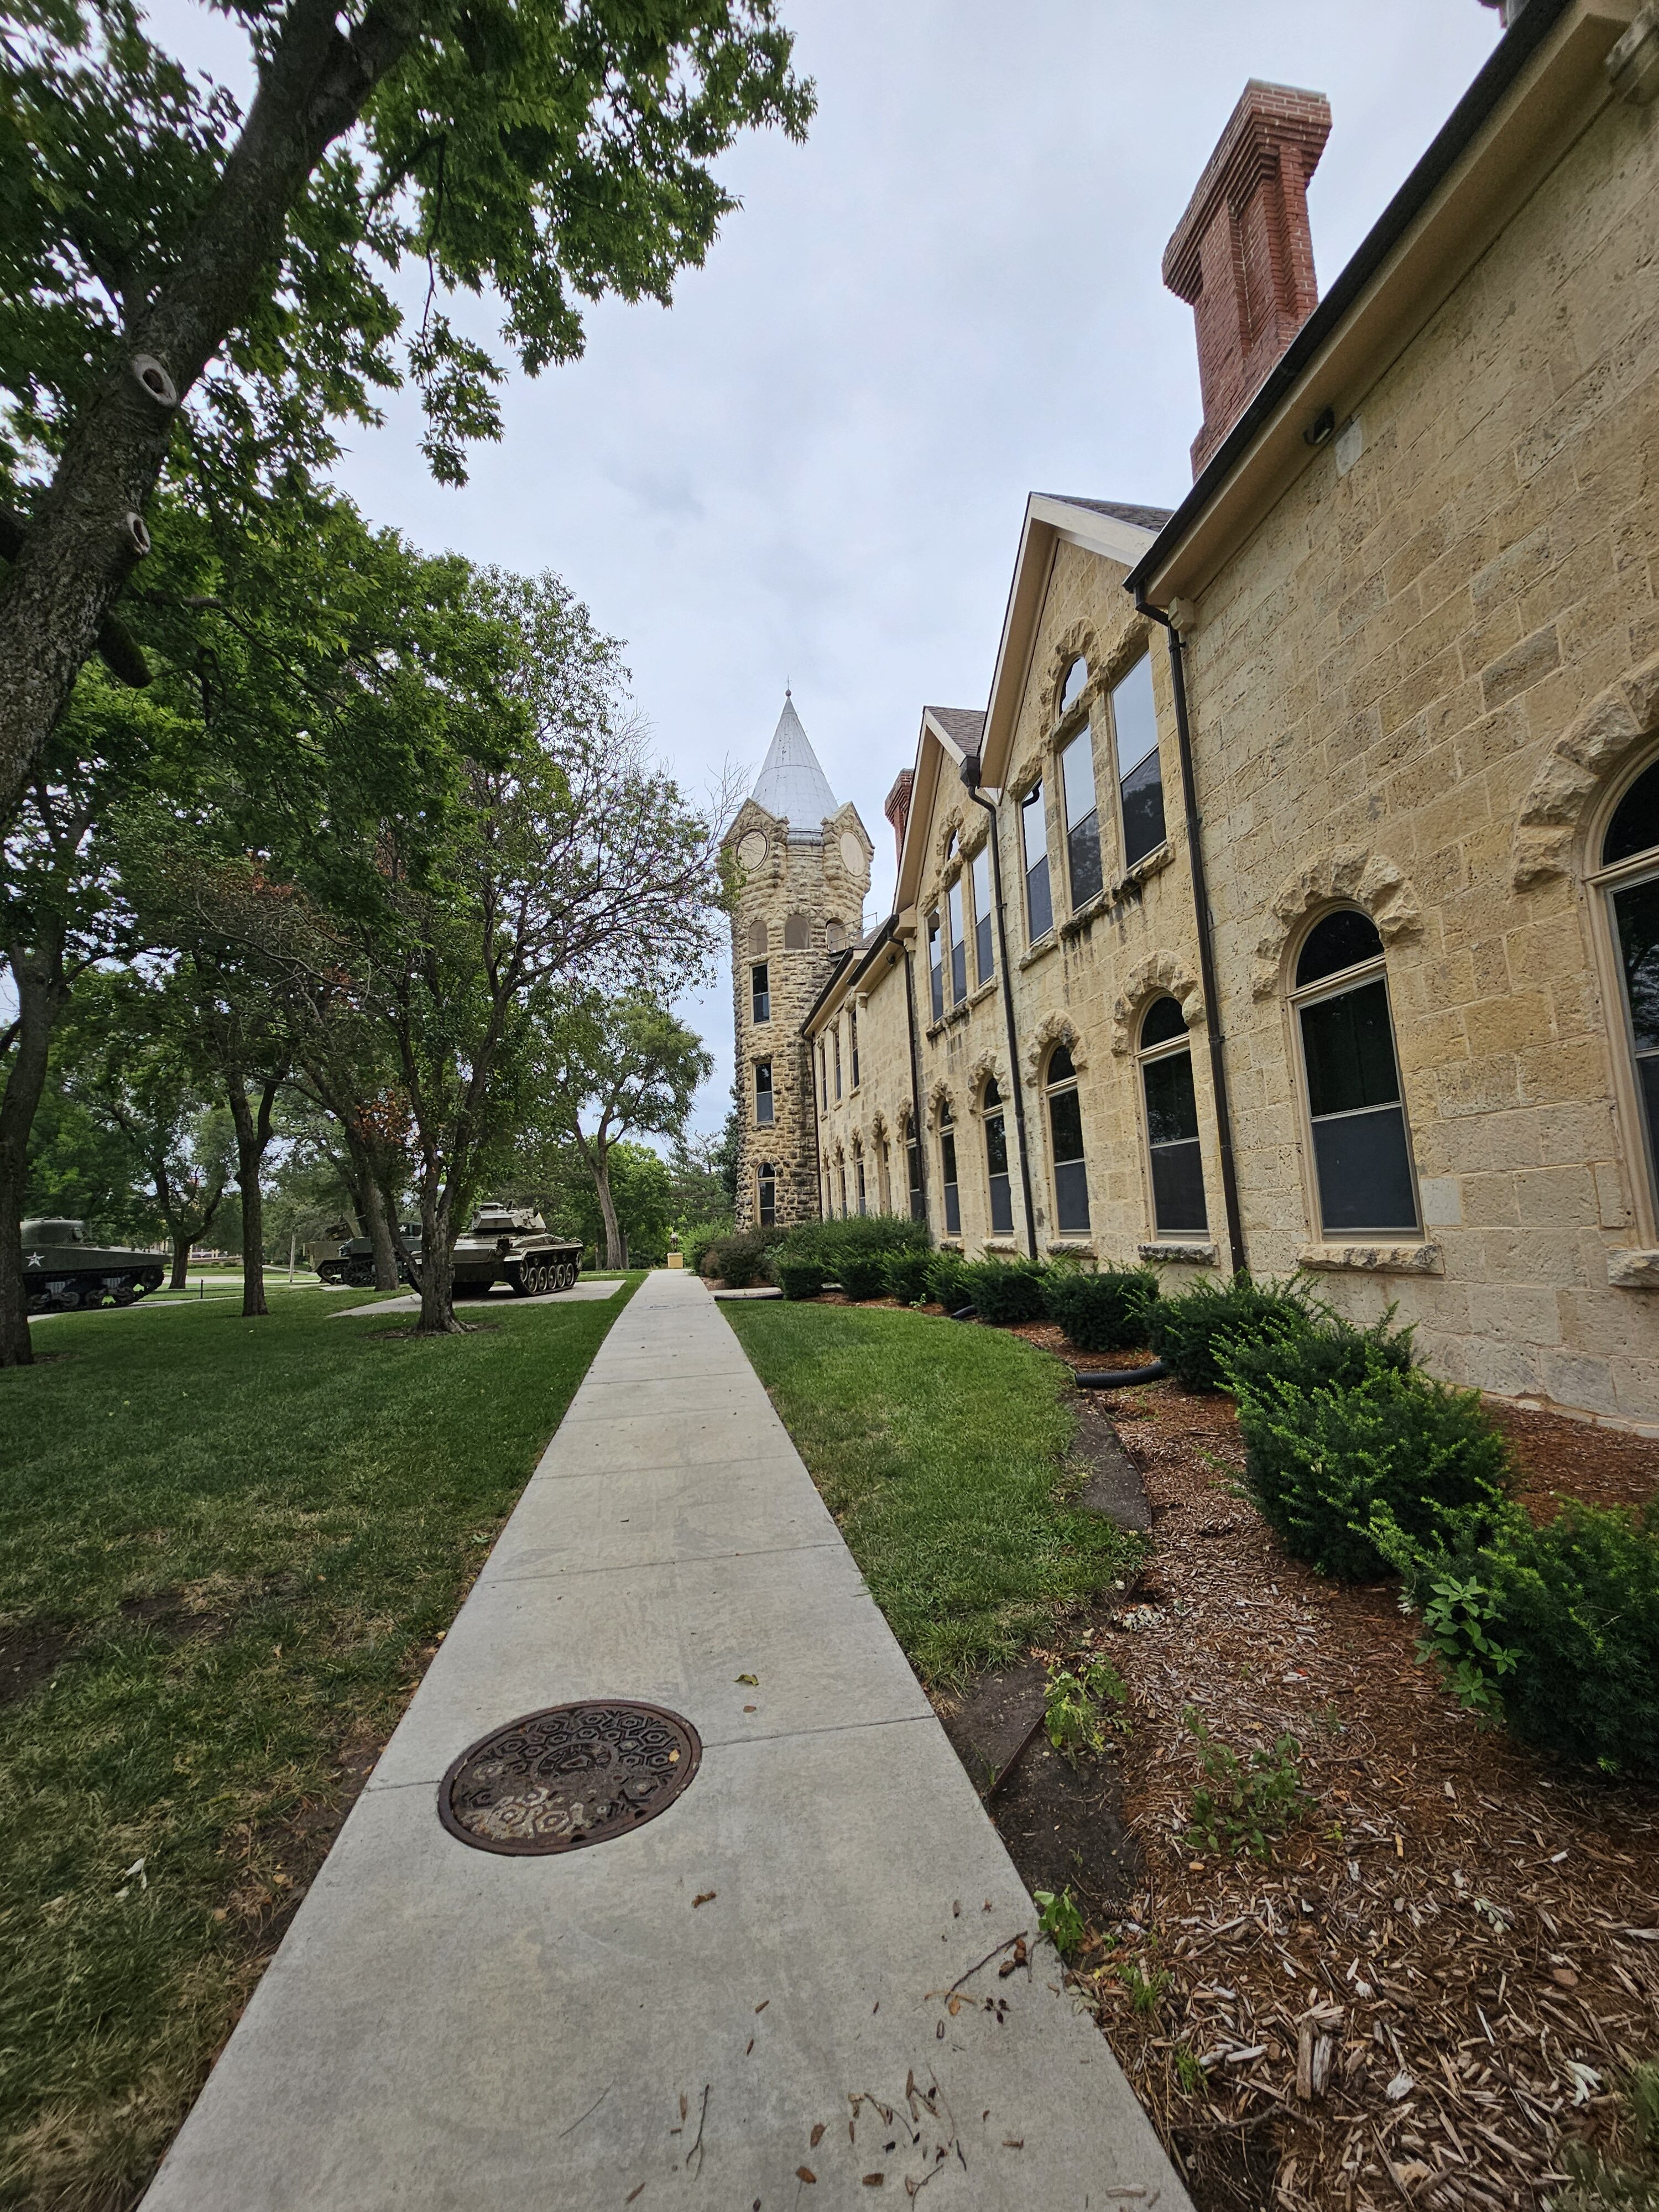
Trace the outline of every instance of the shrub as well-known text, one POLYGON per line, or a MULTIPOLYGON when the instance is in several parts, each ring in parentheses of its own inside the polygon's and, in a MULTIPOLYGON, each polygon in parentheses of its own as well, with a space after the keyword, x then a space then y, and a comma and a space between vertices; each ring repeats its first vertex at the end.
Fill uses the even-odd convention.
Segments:
POLYGON ((887 1273, 890 1255, 878 1252, 850 1255, 842 1260, 840 1268, 840 1284, 844 1293, 849 1299, 859 1301, 879 1298, 888 1295, 887 1273))
POLYGON ((929 1297, 928 1278, 933 1255, 930 1252, 909 1251, 889 1254, 883 1265, 887 1291, 902 1304, 914 1306, 926 1302, 929 1297))
MULTIPOLYGON (((1241 1358, 1231 1368, 1247 1456, 1245 1479, 1261 1511, 1291 1553, 1339 1579, 1369 1579, 1386 1572, 1389 1561, 1379 1549, 1370 1525, 1380 1511, 1411 1543, 1433 1543, 1466 1508, 1496 1511, 1503 1504, 1508 1466, 1507 1446, 1473 1392, 1461 1391, 1387 1364, 1389 1352, 1355 1330, 1366 1370, 1352 1388, 1297 1381, 1271 1368, 1251 1380, 1241 1358)), ((1301 1356, 1300 1348, 1279 1348, 1287 1367, 1301 1356)))
POLYGON ((938 1251, 932 1255, 927 1267, 925 1280, 928 1298, 944 1307, 947 1313, 955 1313, 969 1303, 964 1280, 965 1265, 961 1254, 952 1251, 938 1251))
POLYGON ((769 1255, 788 1233, 780 1228, 754 1228, 726 1237, 708 1245, 703 1252, 700 1271, 706 1277, 722 1279, 729 1288, 745 1288, 770 1279, 769 1255))
POLYGON ((811 1261, 788 1259, 778 1255, 774 1257, 773 1270, 787 1300, 807 1299, 817 1297, 823 1290, 825 1279, 823 1267, 811 1261))
POLYGON ((1003 1325, 1040 1320, 1045 1315, 1044 1271, 1034 1262, 988 1260, 964 1266, 961 1272, 962 1289, 981 1318, 988 1322, 1003 1325))
POLYGON ((1046 1310, 1075 1347, 1087 1353, 1099 1353, 1140 1346, 1148 1341, 1149 1309, 1158 1296, 1158 1278, 1150 1267, 1089 1274, 1070 1270, 1052 1273, 1045 1284, 1046 1310))
POLYGON ((694 1273, 702 1273, 702 1261, 710 1246, 731 1237, 735 1230, 732 1217, 726 1216, 690 1225, 682 1234, 682 1247, 686 1271, 694 1273))
POLYGON ((1514 1735, 1534 1747, 1613 1773, 1659 1776, 1659 1503, 1650 1502, 1643 1514, 1570 1502, 1547 1526, 1537 1528, 1517 1506, 1496 1517, 1466 1514, 1438 1543, 1422 1544, 1383 1518, 1376 1533, 1384 1551, 1405 1572, 1407 1599, 1424 1613, 1423 1656, 1437 1657, 1461 1700, 1477 1710, 1500 1713, 1514 1735))
POLYGON ((928 1250, 927 1226, 905 1216, 877 1214, 799 1224, 785 1234, 781 1256, 821 1266, 827 1280, 840 1280, 847 1266, 901 1251, 928 1250))
POLYGON ((1308 1297, 1296 1284, 1256 1283, 1243 1270, 1228 1282, 1206 1281, 1174 1297, 1160 1297, 1147 1308, 1146 1333, 1151 1349, 1166 1363, 1184 1389, 1212 1392, 1225 1386, 1219 1358, 1235 1347, 1273 1341, 1311 1328, 1313 1318, 1308 1297))
POLYGON ((1370 1328, 1361 1331, 1334 1315, 1325 1316, 1306 1328, 1254 1343, 1242 1342, 1223 1354, 1220 1363, 1230 1389, 1257 1391, 1270 1379, 1284 1380, 1304 1393, 1320 1388, 1343 1390, 1358 1388, 1370 1374, 1384 1370, 1402 1373, 1409 1371, 1413 1359, 1412 1329, 1392 1330, 1392 1306, 1370 1328))

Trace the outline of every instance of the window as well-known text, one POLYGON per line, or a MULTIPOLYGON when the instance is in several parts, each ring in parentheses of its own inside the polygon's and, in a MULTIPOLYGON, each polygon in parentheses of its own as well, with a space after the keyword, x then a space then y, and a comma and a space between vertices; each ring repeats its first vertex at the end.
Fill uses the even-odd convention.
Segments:
POLYGON ((1164 841, 1165 823, 1150 656, 1143 656, 1111 691, 1110 700, 1122 824, 1124 866, 1132 866, 1164 841))
POLYGON ((750 978, 752 1015, 755 1023, 769 1022, 770 1018, 769 988, 769 974, 768 963, 762 962, 751 964, 750 978))
POLYGON ((1418 1212, 1379 933, 1368 916, 1354 908, 1330 911, 1308 933, 1297 963, 1295 997, 1322 1235, 1418 1234, 1418 1212))
POLYGON ((762 1163, 757 1170, 757 1212, 759 1225, 764 1227, 775 1225, 776 1212, 775 1170, 770 1163, 762 1163))
POLYGON ((999 1085, 993 1078, 986 1083, 982 1101, 992 1232, 996 1235, 1012 1232, 1012 1196, 1005 1114, 999 1085))
POLYGON ((915 1125, 906 1123, 905 1144, 910 1217, 915 1220, 926 1221, 926 1204, 921 1146, 915 1125))
POLYGON ((944 1009, 943 975, 939 921, 937 913, 927 918, 927 943, 930 984, 930 1000, 933 1018, 936 1021, 942 1018, 944 1009))
POLYGON ((878 1205, 879 1212, 884 1215, 891 1213, 890 1146, 886 1137, 883 1136, 878 1141, 878 1205))
POLYGON ((1046 1076, 1055 1201, 1055 1227, 1062 1234, 1086 1232, 1091 1224, 1078 1083, 1070 1049, 1060 1044, 1050 1055, 1046 1076))
POLYGON ((1021 811, 1029 939, 1034 943, 1052 927, 1053 917, 1042 784, 1036 784, 1023 803, 1021 811))
POLYGON ((829 1103, 827 1060, 827 1048, 823 1039, 820 1037, 817 1051, 821 1109, 827 1110, 829 1103))
POLYGON ((842 1097, 842 1065, 840 1024, 838 1021, 832 1033, 834 1077, 834 1097, 837 1102, 842 1097))
POLYGON ((1603 878, 1619 969, 1626 1034, 1632 1056, 1651 1192, 1659 1182, 1659 760, 1638 776, 1618 805, 1604 837, 1601 857, 1602 870, 1617 872, 1603 878))
POLYGON ((1061 783, 1065 805, 1068 870, 1072 905, 1075 909, 1103 889, 1102 854, 1094 770, 1092 732, 1086 722, 1060 753, 1061 783))
POLYGON ((1088 681, 1089 672, 1086 659, 1080 655, 1074 658, 1068 665, 1060 690, 1056 720, 1063 720, 1079 698, 1088 681))
POLYGON ((960 1234, 961 1225, 955 1133, 949 1103, 942 1102, 939 1109, 941 1172, 945 1233, 954 1235, 960 1234))
POLYGON ((756 1062, 754 1069, 756 1120, 757 1126, 770 1126, 775 1120, 772 1061, 766 1060, 756 1062))
POLYGON ((848 1214, 848 1187, 845 1157, 837 1157, 837 1175, 839 1191, 839 1208, 841 1218, 845 1218, 848 1214))
POLYGON ((857 1212, 861 1218, 867 1213, 866 1166, 862 1151, 857 1151, 854 1155, 855 1187, 857 1212))
POLYGON ((1190 1045, 1184 1018, 1176 999, 1164 995, 1149 1006, 1140 1026, 1140 1053, 1152 1177, 1155 1234, 1159 1237, 1208 1232, 1190 1045))
POLYGON ((982 984, 991 980, 994 972, 991 853, 988 837, 975 856, 971 866, 975 927, 976 982, 982 984))
POLYGON ((959 873, 947 891, 946 908, 949 927, 951 998, 953 1004, 960 1004, 967 994, 966 948, 964 933, 963 880, 959 873))
POLYGON ((764 920, 758 920, 751 925, 749 933, 749 949, 751 959, 765 959, 769 951, 768 925, 764 920))
POLYGON ((808 917, 797 912, 787 917, 784 927, 783 944, 785 951, 805 951, 810 949, 810 924, 808 917))
POLYGON ((857 1011, 855 1006, 848 1006, 848 1024, 851 1073, 851 1088, 856 1091, 860 1086, 860 1079, 857 1011))

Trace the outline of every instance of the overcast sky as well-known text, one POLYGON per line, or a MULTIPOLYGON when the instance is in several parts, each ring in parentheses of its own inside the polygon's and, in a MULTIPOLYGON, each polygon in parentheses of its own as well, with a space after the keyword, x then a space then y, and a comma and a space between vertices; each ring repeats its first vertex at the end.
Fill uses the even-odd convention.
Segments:
MULTIPOLYGON (((369 514, 423 544, 526 571, 556 568, 627 649, 636 694, 664 756, 699 790, 728 762, 757 769, 787 682, 837 797, 854 800, 878 848, 871 920, 887 911, 894 863, 880 801, 914 749, 922 703, 983 707, 1027 491, 1036 489, 1173 506, 1190 482, 1189 444, 1200 419, 1191 312, 1160 286, 1162 249, 1248 76, 1319 88, 1331 99, 1334 129, 1310 193, 1317 269, 1327 289, 1495 43, 1498 18, 1475 0, 781 0, 820 105, 807 144, 751 137, 720 165, 742 207, 670 310, 609 304, 592 313, 585 360, 508 390, 503 443, 477 453, 468 489, 442 490, 422 475, 412 408, 394 404, 384 431, 356 441, 341 479, 369 514)), ((720 1126, 731 1078, 729 987, 724 979, 684 1009, 720 1059, 696 1125, 720 1126)), ((161 9, 205 60, 224 33, 179 0, 161 9)))

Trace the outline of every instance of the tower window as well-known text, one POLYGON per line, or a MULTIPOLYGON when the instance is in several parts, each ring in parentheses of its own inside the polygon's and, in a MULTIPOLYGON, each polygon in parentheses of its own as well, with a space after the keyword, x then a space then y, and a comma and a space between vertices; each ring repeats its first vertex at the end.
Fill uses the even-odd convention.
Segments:
POLYGON ((1021 814, 1029 938, 1034 943, 1048 932, 1054 924, 1042 782, 1039 781, 1022 804, 1021 814))
POLYGON ((982 1101, 992 1233, 1006 1234, 1012 1230, 1012 1194, 1005 1111, 999 1085, 993 1077, 985 1085, 982 1101))
POLYGON ((939 1110, 941 1176, 945 1232, 951 1235, 960 1234, 961 1224, 955 1131, 949 1103, 942 1101, 939 1110))
POLYGON ((991 849, 988 838, 975 854, 971 870, 975 924, 976 981, 982 984, 991 980, 994 971, 991 849))
POLYGON ((967 994, 966 949, 964 930, 963 881, 959 873, 949 888, 946 902, 950 937, 951 984, 952 1004, 960 1004, 967 994))
POLYGON ((772 1062, 769 1059, 755 1062, 754 1075, 756 1119, 757 1126, 771 1126, 775 1121, 772 1062))
POLYGON ((752 1018, 757 1023, 769 1022, 770 1017, 769 971, 767 962, 751 963, 750 978, 752 1018))
POLYGON ((1325 1236, 1419 1232, 1419 1218, 1380 935, 1367 915, 1346 908, 1325 915, 1308 933, 1297 964, 1295 998, 1322 1227, 1325 1236))
POLYGON ((1097 894, 1103 887, 1102 853, 1094 770, 1092 731, 1086 722, 1060 755, 1066 817, 1068 870, 1072 904, 1074 910, 1097 894))
POLYGON ((757 1170, 757 1213, 759 1225, 765 1227, 775 1225, 776 1214, 775 1169, 771 1163, 762 1163, 757 1170))
POLYGON ((1164 842, 1165 822, 1150 656, 1144 655, 1110 692, 1110 708, 1118 778, 1125 866, 1131 866, 1164 842))
POLYGON ((1152 1189, 1155 1233, 1160 1237, 1208 1231, 1190 1045, 1186 1024, 1176 1000, 1164 995, 1149 1006, 1140 1026, 1140 1055, 1152 1189))
POLYGON ((927 945, 932 1014, 935 1021, 942 1018, 945 1005, 939 918, 936 913, 927 917, 927 945))
POLYGON ((1055 1205, 1055 1226, 1060 1233, 1084 1233, 1091 1227, 1086 1171, 1077 1076, 1069 1048, 1060 1044, 1051 1053, 1046 1073, 1055 1205))
POLYGON ((785 951, 805 951, 810 949, 811 928, 808 917, 803 914, 796 913, 787 916, 784 926, 783 944, 785 951))
POLYGON ((749 933, 749 948, 751 959, 765 959, 769 949, 768 923, 763 919, 756 921, 751 926, 749 933))

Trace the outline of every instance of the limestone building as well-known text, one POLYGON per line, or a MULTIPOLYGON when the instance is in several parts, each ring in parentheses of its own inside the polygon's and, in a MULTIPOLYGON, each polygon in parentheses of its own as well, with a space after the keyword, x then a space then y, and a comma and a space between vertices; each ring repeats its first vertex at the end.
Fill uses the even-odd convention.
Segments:
POLYGON ((888 802, 900 866, 895 912, 824 967, 803 1029, 817 1106, 817 1206, 912 1210, 967 1252, 1069 1252, 1103 1266, 1152 1261, 1173 1289, 1207 1271, 1312 1272, 1333 1304, 1363 1321, 1395 1303, 1432 1371, 1488 1390, 1639 1426, 1659 1422, 1659 8, 1632 0, 1524 0, 1443 130, 1322 297, 1313 269, 1304 190, 1332 123, 1316 93, 1249 84, 1169 243, 1165 281, 1194 307, 1204 404, 1191 488, 1169 512, 1080 496, 1029 500, 986 706, 926 711, 888 802))
POLYGON ((757 782, 724 836, 738 886, 731 914, 736 1074, 740 1102, 740 1159, 735 1213, 739 1226, 784 1224, 818 1215, 817 1118, 803 1023, 845 948, 860 937, 872 846, 854 807, 837 804, 788 694, 757 782))

